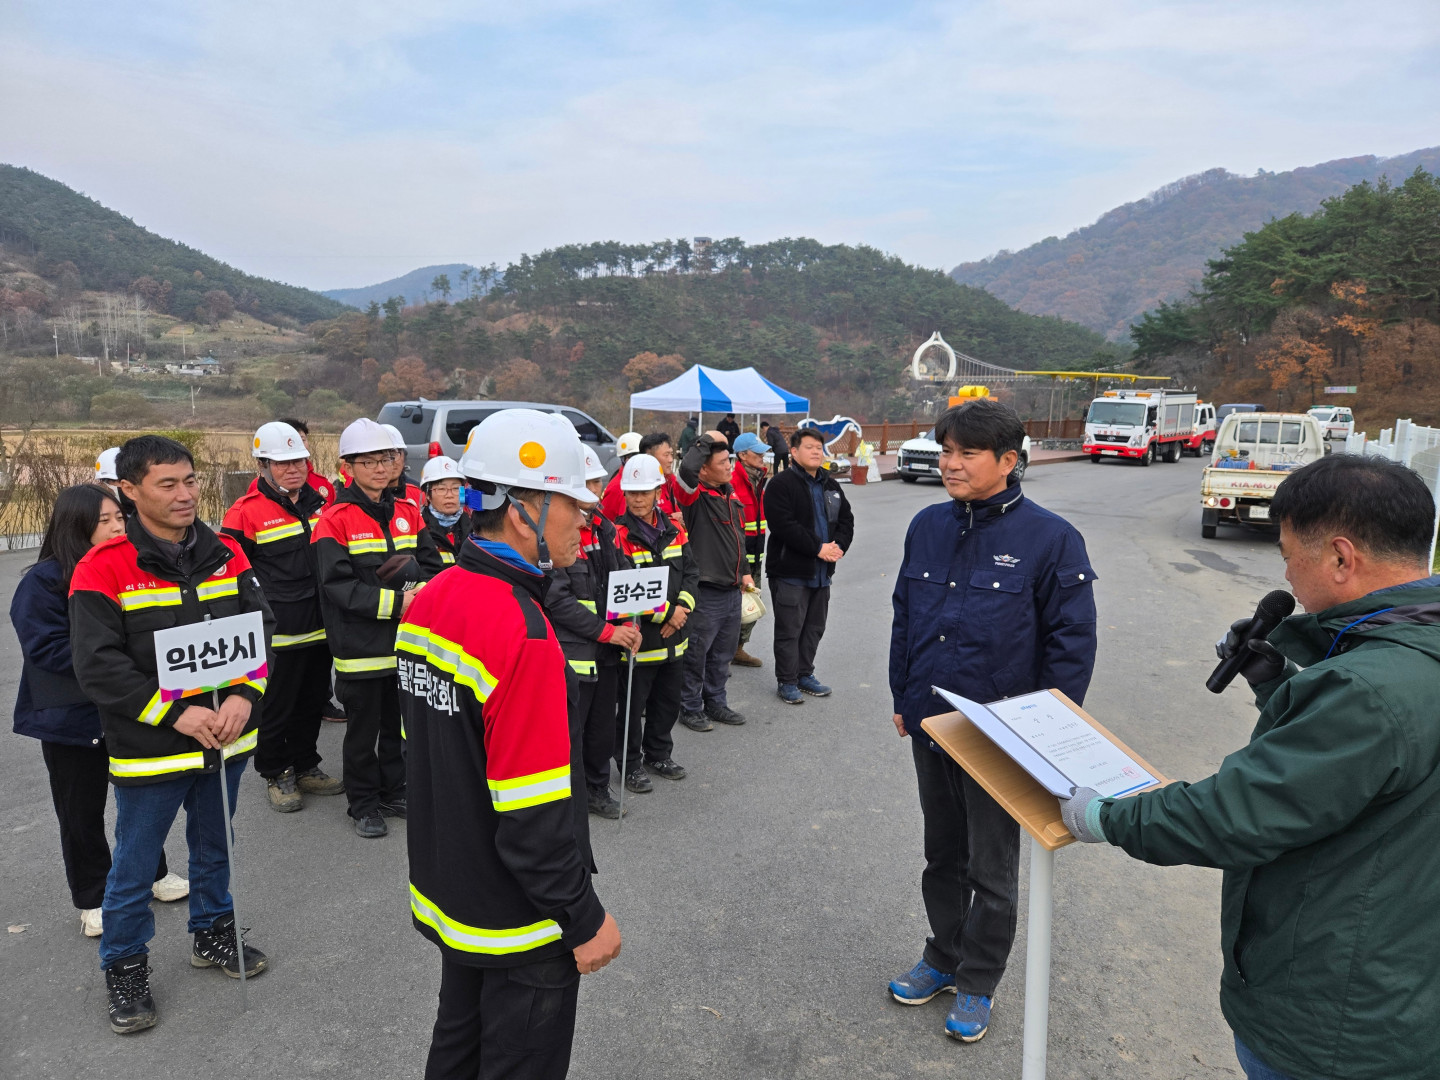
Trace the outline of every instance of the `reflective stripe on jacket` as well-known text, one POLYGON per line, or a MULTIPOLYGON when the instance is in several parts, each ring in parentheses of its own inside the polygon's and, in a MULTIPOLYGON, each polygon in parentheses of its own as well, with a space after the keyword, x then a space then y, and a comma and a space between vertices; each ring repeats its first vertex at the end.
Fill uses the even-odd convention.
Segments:
POLYGON ((638 622, 642 635, 641 647, 635 658, 637 663, 667 663, 683 657, 688 647, 689 623, 668 637, 661 637, 661 631, 677 605, 693 612, 699 583, 698 568, 692 556, 687 532, 657 512, 652 513, 652 527, 660 530, 653 545, 644 542, 641 522, 628 512, 616 522, 617 542, 621 553, 636 568, 664 565, 670 568, 666 605, 661 611, 638 622))
POLYGON ((597 661, 612 665, 618 660, 619 648, 600 643, 609 636, 609 625, 602 609, 607 595, 609 575, 612 571, 630 568, 630 564, 620 550, 615 525, 598 512, 592 512, 586 526, 582 528, 579 556, 571 566, 549 570, 551 582, 546 593, 545 610, 572 671, 584 681, 598 678, 597 661))

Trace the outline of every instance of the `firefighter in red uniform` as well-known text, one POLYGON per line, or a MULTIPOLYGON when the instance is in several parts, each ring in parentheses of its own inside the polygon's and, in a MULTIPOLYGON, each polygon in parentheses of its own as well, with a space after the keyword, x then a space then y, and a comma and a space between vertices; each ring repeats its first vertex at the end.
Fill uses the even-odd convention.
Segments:
POLYGON ((393 424, 382 424, 379 426, 390 435, 396 454, 393 464, 392 480, 396 499, 407 499, 423 509, 427 500, 422 488, 412 482, 406 470, 408 449, 403 433, 393 424))
POLYGON ((323 772, 317 742, 323 713, 329 702, 331 660, 320 615, 311 533, 325 501, 309 484, 309 453, 299 432, 284 422, 262 424, 254 436, 252 452, 259 473, 253 487, 228 509, 221 531, 237 540, 255 570, 276 618, 268 697, 260 707, 259 744, 255 758, 256 771, 266 779, 268 804, 279 813, 301 810, 303 793, 332 796, 343 792, 343 783, 323 772))
MULTIPOLYGON (((745 542, 750 574, 755 583, 754 590, 759 591, 760 573, 765 553, 766 525, 763 503, 764 490, 769 478, 763 457, 767 447, 755 434, 747 432, 740 435, 734 446, 737 467, 732 472, 732 485, 745 510, 745 542)), ((748 667, 762 667, 764 662, 746 651, 745 646, 750 639, 755 623, 742 623, 739 638, 739 643, 732 663, 748 667)))
POLYGON ((428 460, 421 476, 421 487, 428 504, 422 509, 422 517, 444 565, 453 565, 464 541, 471 532, 470 512, 462 503, 463 481, 456 462, 446 456, 437 456, 428 460))
MULTIPOLYGON (((154 1026, 158 1015, 149 989, 148 944, 155 927, 148 901, 162 847, 180 806, 185 806, 190 857, 189 931, 194 935, 191 963, 197 967, 218 966, 238 979, 241 959, 231 899, 220 782, 227 784, 232 813, 246 758, 255 750, 258 735, 255 708, 267 686, 261 670, 269 658, 263 641, 253 652, 251 676, 219 691, 219 709, 210 708, 212 697, 165 699, 158 685, 154 632, 248 612, 261 612, 267 640, 275 625, 258 580, 238 542, 216 534, 196 518, 199 488, 190 451, 173 440, 151 434, 127 441, 115 463, 120 486, 135 508, 122 535, 92 548, 78 563, 71 582, 69 608, 74 669, 82 691, 100 710, 116 804, 115 847, 104 899, 100 956, 106 975, 111 1029, 122 1035, 154 1026)), ((257 948, 242 946, 247 978, 263 971, 268 959, 257 948)))
POLYGON ((382 837, 389 831, 384 818, 406 816, 403 746, 396 683, 395 632, 418 587, 444 568, 415 503, 394 497, 391 479, 395 452, 390 436, 373 421, 363 417, 349 425, 341 435, 339 450, 354 478, 323 513, 311 537, 316 549, 321 612, 336 671, 336 691, 349 717, 343 747, 344 782, 355 833, 366 838, 382 837))
MULTIPOLYGON (((312 462, 307 461, 307 471, 306 484, 322 498, 322 508, 331 504, 335 498, 337 483, 330 480, 314 470, 312 462)), ((281 417, 276 423, 288 426, 298 433, 302 444, 308 455, 309 451, 308 437, 309 433, 308 425, 301 419, 290 417, 281 417)), ((249 485, 246 493, 252 493, 257 490, 258 478, 249 485)), ((338 486, 344 486, 342 481, 338 486)))
MULTIPOLYGON (((681 524, 681 503, 676 495, 677 482, 673 472, 674 453, 669 434, 662 432, 655 432, 638 439, 639 453, 649 455, 659 462, 664 484, 657 490, 657 504, 661 513, 674 519, 677 525, 681 524)), ((624 455, 621 465, 604 489, 600 506, 601 512, 613 522, 626 512, 628 506, 620 483, 624 465, 634 455, 624 455)), ((635 433, 628 433, 622 437, 621 447, 625 445, 624 440, 631 438, 635 433)))
POLYGON ((425 1075, 427 1079, 490 1077, 561 1080, 568 1072, 580 976, 598 970, 620 953, 620 931, 594 892, 579 748, 569 735, 565 657, 542 608, 551 582, 544 571, 574 563, 591 494, 585 487, 583 447, 564 418, 523 408, 498 412, 474 428, 461 463, 475 526, 454 567, 418 594, 398 632, 399 680, 408 748, 410 896, 414 925, 442 951, 439 1005, 425 1075))

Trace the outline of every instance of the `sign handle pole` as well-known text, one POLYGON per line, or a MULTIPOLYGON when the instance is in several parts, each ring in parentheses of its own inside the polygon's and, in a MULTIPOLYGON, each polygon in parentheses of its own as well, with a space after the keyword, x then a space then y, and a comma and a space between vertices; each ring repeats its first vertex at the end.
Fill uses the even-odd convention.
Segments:
POLYGON ((1030 866, 1022 1064, 1022 1080, 1044 1080, 1046 1074, 1053 900, 1054 854, 1032 837, 1030 866))
MULTIPOLYGON (((636 655, 636 651, 632 649, 629 653, 625 707, 624 740, 622 748, 622 764, 620 780, 620 815, 617 824, 617 834, 623 830, 625 790, 628 762, 628 742, 631 720, 631 706, 636 655)), ((631 626, 637 626, 637 620, 631 619, 631 626)))
MULTIPOLYGON (((232 901, 232 917, 237 946, 242 1012, 248 1011, 248 1002, 241 926, 235 899, 235 885, 236 879, 230 801, 228 793, 227 763, 222 748, 219 770, 219 777, 229 876, 229 889, 232 901)), ((219 691, 212 691, 212 706, 215 711, 219 710, 219 691)))

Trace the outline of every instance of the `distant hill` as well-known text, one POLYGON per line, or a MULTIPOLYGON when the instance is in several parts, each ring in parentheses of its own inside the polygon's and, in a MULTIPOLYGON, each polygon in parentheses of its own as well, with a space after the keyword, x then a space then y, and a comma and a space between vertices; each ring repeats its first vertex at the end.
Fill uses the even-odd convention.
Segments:
POLYGON ((959 283, 981 287, 1024 312, 1057 316, 1086 326, 1119 341, 1144 311, 1186 296, 1201 281, 1207 262, 1271 219, 1315 211, 1325 199, 1338 195, 1358 182, 1386 176, 1398 185, 1418 167, 1434 172, 1440 165, 1440 146, 1386 159, 1370 156, 1342 159, 1285 172, 1242 177, 1218 168, 1177 181, 1136 202, 1125 204, 1063 238, 1050 237, 1018 252, 1002 252, 987 259, 959 265, 951 273, 959 283))
POLYGON ((190 247, 159 236, 59 182, 26 168, 0 164, 0 245, 35 263, 41 276, 51 280, 75 277, 84 289, 142 292, 154 309, 186 318, 207 302, 205 293, 219 290, 227 293, 236 307, 266 322, 286 318, 305 323, 337 315, 344 308, 316 292, 246 274, 190 247))
MULTIPOLYGON (((453 291, 452 298, 465 298, 469 290, 461 280, 461 273, 468 270, 475 277, 484 274, 483 269, 464 264, 444 264, 419 268, 404 275, 371 286, 325 290, 323 295, 351 307, 363 309, 373 302, 382 304, 392 297, 401 296, 409 306, 441 298, 432 285, 435 278, 442 274, 448 277, 453 291)), ((477 283, 475 290, 479 294, 480 288, 477 283)))

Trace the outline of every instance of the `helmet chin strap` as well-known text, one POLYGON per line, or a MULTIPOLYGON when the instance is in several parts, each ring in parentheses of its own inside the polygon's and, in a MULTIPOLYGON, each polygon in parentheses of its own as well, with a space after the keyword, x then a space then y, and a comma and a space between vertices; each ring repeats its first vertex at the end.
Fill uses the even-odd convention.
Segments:
POLYGON ((531 517, 522 502, 507 493, 507 497, 511 505, 515 507, 525 524, 535 532, 537 538, 538 566, 542 571, 549 571, 553 567, 544 533, 553 494, 547 491, 543 498, 538 525, 531 517))

